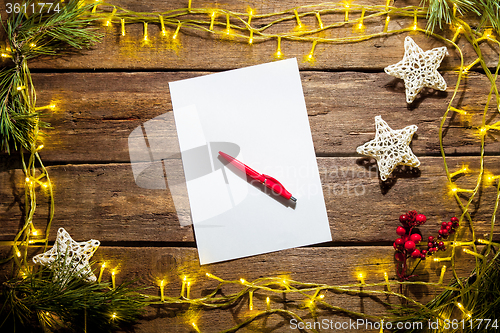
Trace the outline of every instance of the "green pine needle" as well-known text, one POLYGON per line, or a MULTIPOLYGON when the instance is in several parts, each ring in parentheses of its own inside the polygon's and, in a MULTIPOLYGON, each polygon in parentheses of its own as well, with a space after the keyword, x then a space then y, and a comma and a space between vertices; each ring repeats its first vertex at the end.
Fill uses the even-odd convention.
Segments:
POLYGON ((4 304, 0 311, 0 331, 24 332, 39 328, 52 331, 62 328, 73 331, 79 331, 86 326, 86 332, 109 332, 134 322, 138 319, 147 303, 145 297, 137 292, 138 290, 130 288, 128 284, 123 284, 112 290, 109 283, 90 283, 80 279, 78 272, 70 269, 71 265, 65 262, 64 255, 51 266, 62 272, 63 278, 60 273, 56 275, 52 270, 43 267, 39 272, 31 272, 26 274, 21 278, 14 278, 3 284, 0 296, 0 304, 4 304))
POLYGON ((435 28, 443 29, 445 24, 454 24, 456 20, 454 13, 456 9, 456 15, 466 15, 470 13, 477 15, 480 19, 480 27, 490 26, 499 32, 500 24, 500 17, 499 15, 500 5, 498 0, 422 0, 421 6, 426 6, 428 3, 427 12, 427 20, 428 18, 427 30, 434 32, 435 28))
MULTIPOLYGON (((22 10, 17 14, 12 15, 3 26, 6 32, 9 50, 4 51, 12 62, 12 68, 5 68, 0 71, 0 150, 10 152, 11 148, 18 151, 21 147, 31 151, 36 144, 39 128, 47 125, 39 122, 40 115, 36 110, 36 96, 27 61, 42 56, 54 56, 90 47, 93 43, 99 41, 100 36, 90 27, 94 20, 88 14, 93 5, 80 6, 80 2, 73 0, 65 5, 60 4, 60 12, 24 14, 22 10)), ((29 9, 32 0, 26 5, 29 9)))

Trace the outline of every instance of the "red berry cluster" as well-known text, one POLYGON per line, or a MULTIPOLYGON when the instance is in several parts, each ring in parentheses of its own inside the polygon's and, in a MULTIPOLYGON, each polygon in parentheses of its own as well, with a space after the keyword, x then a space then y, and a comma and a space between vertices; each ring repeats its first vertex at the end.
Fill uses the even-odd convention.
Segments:
POLYGON ((427 251, 426 249, 421 251, 415 247, 422 239, 421 235, 417 233, 413 233, 413 228, 426 222, 426 216, 423 214, 419 214, 415 211, 411 211, 406 214, 401 215, 399 219, 403 226, 397 226, 396 233, 401 237, 396 239, 393 245, 396 251, 395 257, 397 261, 405 262, 408 257, 425 259, 427 251))
POLYGON ((414 228, 418 227, 426 222, 426 216, 423 214, 419 214, 415 211, 411 211, 402 215, 401 215, 399 219, 402 225, 397 227, 396 232, 400 237, 395 240, 393 244, 395 251, 396 249, 395 258, 400 263, 398 266, 398 276, 401 281, 407 280, 415 275, 406 276, 407 263, 407 259, 412 258, 424 260, 431 255, 439 250, 445 251, 446 249, 444 242, 440 239, 446 239, 447 237, 455 232, 459 225, 459 221, 456 217, 452 217, 449 222, 443 222, 439 231, 437 237, 429 236, 427 244, 427 249, 418 250, 417 246, 422 240, 422 236, 414 228))
POLYGON ((428 245, 427 243, 428 248, 427 250, 429 255, 438 251, 439 250, 445 251, 446 249, 444 242, 440 241, 440 239, 446 239, 447 237, 455 232, 459 225, 459 221, 457 217, 452 217, 449 222, 443 222, 439 231, 437 237, 429 236, 428 239, 428 245))
POLYGON ((426 216, 423 214, 418 214, 417 211, 413 210, 414 211, 410 211, 406 214, 401 215, 399 219, 403 226, 407 228, 410 228, 418 226, 424 224, 426 221, 426 216))

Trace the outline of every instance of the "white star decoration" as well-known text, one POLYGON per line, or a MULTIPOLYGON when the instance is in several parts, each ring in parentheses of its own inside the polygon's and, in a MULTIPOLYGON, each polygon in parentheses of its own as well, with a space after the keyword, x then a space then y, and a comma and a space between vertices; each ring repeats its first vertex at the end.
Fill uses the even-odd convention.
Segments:
POLYGON ((375 117, 376 130, 375 139, 368 142, 356 149, 357 153, 369 156, 375 158, 377 161, 381 180, 385 181, 397 165, 405 165, 413 167, 418 167, 420 162, 410 149, 409 145, 413 135, 417 129, 416 125, 408 126, 400 130, 392 130, 384 120, 379 116, 375 117))
POLYGON ((55 280, 60 280, 64 281, 68 280, 63 276, 69 272, 74 272, 80 277, 90 282, 96 281, 96 277, 92 272, 90 266, 89 261, 92 256, 99 246, 100 242, 96 240, 90 240, 86 242, 75 242, 64 228, 60 228, 57 233, 57 237, 54 246, 46 252, 33 257, 33 262, 36 264, 40 264, 48 267, 55 271, 55 280), (64 261, 59 261, 62 257, 64 261))
POLYGON ((448 54, 446 47, 435 48, 424 52, 410 37, 406 37, 404 45, 405 51, 403 59, 399 62, 384 69, 386 73, 397 78, 403 79, 406 87, 406 100, 408 104, 412 103, 417 95, 423 87, 427 87, 443 91, 445 91, 447 87, 445 80, 437 70, 443 60, 444 56, 448 54))

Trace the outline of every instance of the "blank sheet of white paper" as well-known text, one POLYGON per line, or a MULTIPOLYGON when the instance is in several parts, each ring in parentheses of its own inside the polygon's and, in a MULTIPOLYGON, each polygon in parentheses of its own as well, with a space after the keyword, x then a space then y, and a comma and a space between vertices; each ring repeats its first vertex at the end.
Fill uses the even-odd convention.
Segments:
POLYGON ((331 235, 297 63, 296 58, 280 61, 169 83, 184 170, 186 174, 188 194, 198 250, 201 265, 297 247, 331 241, 331 235), (276 178, 297 200, 296 204, 275 195, 271 190, 250 182, 245 175, 226 165, 218 155, 219 150, 234 157, 260 173, 276 178))

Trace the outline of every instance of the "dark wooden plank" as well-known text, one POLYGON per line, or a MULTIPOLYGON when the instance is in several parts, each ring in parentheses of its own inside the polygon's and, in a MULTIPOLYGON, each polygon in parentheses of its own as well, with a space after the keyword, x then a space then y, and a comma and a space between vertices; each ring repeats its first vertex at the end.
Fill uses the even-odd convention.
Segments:
MULTIPOLYGON (((50 122, 53 128, 44 131, 50 136, 45 140, 45 148, 41 153, 44 161, 61 163, 126 162, 130 160, 128 148, 128 137, 133 130, 150 119, 172 110, 167 82, 208 74, 204 72, 156 73, 92 73, 34 74, 34 80, 38 93, 38 105, 57 104, 56 110, 47 110, 44 120, 50 122)), ((457 79, 455 74, 444 74, 449 86, 447 92, 427 93, 417 100, 417 108, 409 108, 406 103, 404 89, 402 82, 384 73, 333 72, 302 72, 302 81, 312 134, 316 151, 319 156, 357 156, 356 147, 372 139, 375 131, 374 116, 381 115, 393 129, 399 129, 415 123, 419 128, 412 142, 413 151, 418 155, 439 155, 438 131, 441 117, 445 111, 457 79)), ((466 108, 471 115, 467 118, 451 111, 444 142, 447 153, 458 154, 479 154, 479 140, 474 134, 475 127, 480 126, 487 92, 490 86, 484 76, 472 73, 465 82, 466 91, 460 90, 455 107, 466 108)), ((495 134, 487 137, 486 152, 498 153, 500 145, 495 134)), ((498 117, 488 118, 488 123, 496 122, 498 117)))
MULTIPOLYGON (((429 220, 421 229, 425 236, 437 234, 440 223, 460 213, 454 199, 449 194, 441 157, 422 157, 420 170, 399 171, 399 177, 381 185, 376 169, 365 158, 317 158, 334 242, 346 243, 391 242, 396 238, 395 230, 398 225, 399 215, 414 209, 427 215, 429 220)), ((130 164, 106 164, 102 165, 69 165, 48 167, 53 182, 56 207, 53 228, 64 227, 78 238, 96 237, 106 242, 127 242, 131 241, 152 242, 194 242, 192 227, 180 227, 169 191, 142 189, 135 184, 130 164)), ((0 172, 0 207, 3 223, 0 239, 11 240, 17 231, 21 218, 24 177, 20 171, 12 169, 0 172)), ((471 206, 471 211, 474 215, 476 235, 488 233, 495 196, 495 186, 484 187, 478 201, 471 206)), ((38 196, 39 207, 34 224, 40 227, 45 226, 47 213, 47 195, 41 191, 38 196)), ((459 170, 465 161, 476 171, 479 166, 477 158, 457 158, 448 159, 450 170, 459 170)), ((500 173, 498 157, 486 157, 486 168, 495 174, 500 173)), ((472 174, 457 180, 459 186, 471 188, 472 174)), ((500 238, 498 225, 494 230, 496 239, 500 238)), ((465 237, 470 237, 468 230, 464 228, 465 237)), ((56 237, 52 232, 51 239, 56 237)))
MULTIPOLYGON (((206 278, 206 272, 228 280, 237 280, 241 278, 251 281, 263 277, 280 277, 302 282, 322 283, 330 285, 342 285, 360 283, 357 277, 360 272, 364 273, 366 284, 384 282, 384 271, 388 274, 391 281, 395 281, 394 251, 391 247, 371 246, 363 247, 307 248, 288 250, 204 266, 199 265, 196 249, 189 248, 149 247, 100 247, 92 258, 99 263, 105 261, 109 269, 104 272, 102 281, 111 281, 110 269, 116 269, 116 284, 137 279, 135 286, 150 287, 145 293, 159 296, 159 280, 166 279, 165 295, 172 297, 180 296, 182 276, 186 275, 192 282, 191 297, 201 297, 217 286, 217 281, 206 278)), ((203 332, 216 332, 230 327, 240 322, 249 314, 247 297, 236 306, 223 311, 189 311, 187 307, 182 310, 174 306, 150 307, 147 315, 136 327, 138 332, 191 332, 190 322, 197 317, 197 324, 203 332)), ((374 297, 343 295, 325 292, 325 302, 354 311, 375 315, 383 314, 385 309, 383 302, 390 301, 398 303, 398 299, 394 297, 374 297)), ((420 264, 415 272, 418 276, 417 281, 438 282, 442 264, 428 259, 420 264)), ((262 330, 271 327, 278 326, 277 332, 290 332, 289 318, 271 317, 266 321, 259 321, 250 327, 262 330)), ((265 297, 270 296, 272 300, 272 307, 281 309, 284 307, 282 294, 271 294, 256 292, 254 296, 254 306, 256 311, 265 309, 265 297)), ((308 321, 314 321, 309 311, 304 305, 303 298, 288 295, 286 308, 296 312, 308 321)), ((440 290, 433 287, 422 287, 414 286, 407 289, 409 296, 420 302, 424 303, 440 290)), ((473 263, 470 256, 459 253, 456 267, 458 276, 467 276, 471 270, 473 263)), ((350 317, 323 309, 317 308, 319 320, 348 321, 350 317)), ((225 294, 241 290, 240 286, 235 285, 223 288, 225 294)), ((449 268, 443 277, 446 284, 453 276, 449 268)), ((385 287, 366 287, 365 290, 384 290, 385 287)), ((87 239, 74 238, 79 241, 87 239)), ((97 273, 100 268, 96 265, 97 273)))
MULTIPOLYGON (((159 34, 159 25, 149 24, 150 45, 143 46, 143 28, 141 23, 128 25, 126 37, 121 36, 119 20, 112 26, 101 30, 104 34, 104 40, 92 49, 71 57, 71 62, 65 57, 50 59, 41 59, 32 64, 32 68, 49 69, 53 68, 64 69, 176 69, 215 70, 237 68, 272 61, 277 45, 277 40, 271 40, 249 46, 245 39, 241 42, 230 42, 204 32, 182 29, 180 37, 181 47, 176 53, 169 46, 170 41, 165 41, 159 34)), ((319 44, 315 52, 317 61, 315 64, 303 63, 302 58, 310 52, 312 42, 283 41, 282 50, 287 57, 298 57, 301 61, 301 69, 375 69, 379 70, 400 60, 404 52, 403 43, 406 33, 373 39, 364 42, 349 44, 319 44)), ((289 15, 293 15, 292 9, 298 5, 296 1, 253 1, 231 0, 220 4, 215 4, 193 1, 193 7, 216 7, 244 13, 249 5, 261 14, 289 10, 289 15)), ((187 7, 187 0, 163 1, 158 0, 145 2, 125 0, 111 3, 132 10, 150 12, 158 12, 187 7)), ((429 38, 422 33, 417 33, 414 38, 424 50, 444 45, 440 40, 429 38)), ((498 48, 492 43, 483 47, 483 54, 488 61, 489 66, 496 66, 498 55, 498 48)), ((325 37, 340 37, 356 35, 353 31, 353 23, 327 32, 325 37)), ((413 26, 413 18, 393 18, 389 25, 389 31, 413 26)), ((372 21, 366 20, 367 33, 378 33, 383 30, 385 17, 382 16, 372 21)), ((449 44, 450 54, 443 63, 443 68, 453 69, 460 65, 458 54, 449 44)), ((467 64, 475 60, 476 56, 463 37, 459 44, 463 49, 467 64)), ((293 30, 296 24, 292 21, 276 27, 271 31, 284 33, 293 30)), ((324 15, 323 20, 326 25, 343 20, 343 14, 324 15)), ((413 0, 401 0, 393 5, 397 7, 418 6, 421 1, 413 0)), ((384 6, 386 2, 382 0, 355 1, 359 4, 384 6)), ((303 23, 311 27, 317 26, 317 21, 314 15, 302 19, 303 23)), ((309 0, 301 1, 301 5, 318 5, 320 1, 309 0)), ((359 12, 350 14, 351 19, 361 17, 359 12)), ((419 26, 425 27, 425 19, 419 19, 419 26)), ((448 31, 444 34, 450 39, 453 35, 453 31, 448 31)), ((253 25, 265 24, 268 20, 259 23, 254 18, 253 25)), ((168 29, 172 35, 175 26, 169 26, 168 29)), ((219 17, 220 22, 225 22, 225 17, 219 17)), ((222 31, 224 27, 217 28, 222 31)))

